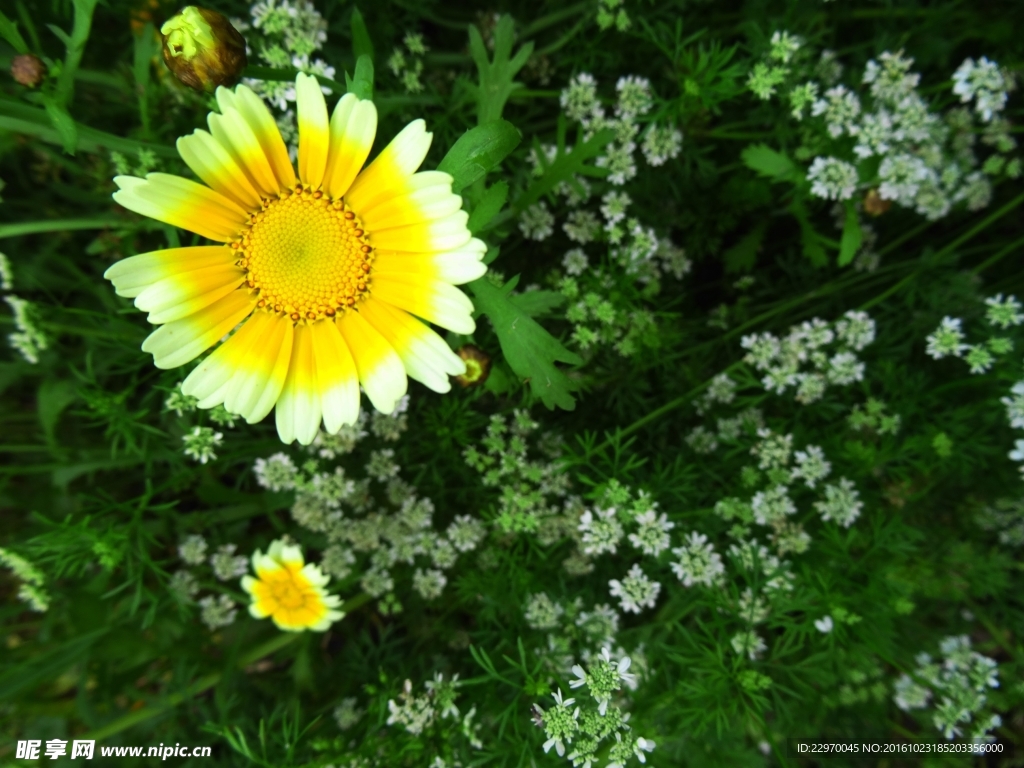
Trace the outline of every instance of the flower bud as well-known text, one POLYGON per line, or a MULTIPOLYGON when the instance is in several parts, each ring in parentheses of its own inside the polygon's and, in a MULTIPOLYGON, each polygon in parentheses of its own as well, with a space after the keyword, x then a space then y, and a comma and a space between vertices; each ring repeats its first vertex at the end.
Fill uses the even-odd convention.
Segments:
POLYGON ((891 201, 881 198, 877 189, 871 189, 866 194, 863 203, 864 211, 870 215, 877 217, 888 211, 891 206, 891 201))
POLYGON ((230 87, 237 83, 247 63, 245 40, 223 15, 214 11, 196 6, 187 6, 163 25, 160 30, 163 37, 163 58, 171 72, 184 84, 198 91, 212 92, 219 86, 230 87))
POLYGON ((457 349, 457 354, 466 364, 466 373, 453 377, 463 387, 482 385, 488 377, 491 366, 491 358, 484 352, 476 346, 468 344, 457 349))
POLYGON ((30 88, 34 88, 40 85, 46 73, 46 66, 40 58, 33 54, 22 54, 14 57, 11 63, 10 72, 13 79, 22 85, 30 88))

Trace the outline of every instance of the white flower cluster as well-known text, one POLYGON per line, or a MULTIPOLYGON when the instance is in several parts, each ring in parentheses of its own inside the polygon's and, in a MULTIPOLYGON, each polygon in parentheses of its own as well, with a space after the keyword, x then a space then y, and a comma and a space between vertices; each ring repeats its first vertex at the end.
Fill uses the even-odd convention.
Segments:
MULTIPOLYGON (((443 533, 433 528, 434 506, 430 499, 419 497, 414 487, 403 480, 392 448, 369 450, 361 478, 352 476, 339 464, 322 469, 320 464, 350 455, 368 433, 362 428, 367 417, 333 437, 322 432, 306 450, 311 456, 300 465, 284 452, 255 462, 254 473, 259 484, 271 492, 295 491, 291 515, 300 526, 326 537, 328 545, 323 553, 321 567, 339 581, 358 571, 363 591, 381 600, 380 609, 386 613, 400 612, 402 606, 394 596, 396 567, 410 566, 412 589, 426 601, 438 599, 448 582, 445 573, 454 566, 461 554, 473 551, 487 535, 483 522, 468 515, 457 516, 443 533)), ((392 414, 372 417, 371 430, 379 440, 392 440, 405 429, 405 401, 392 414)), ((223 552, 220 568, 229 571, 231 552, 223 552)))
MULTIPOLYGON (((174 573, 168 588, 183 603, 197 602, 201 610, 200 617, 204 624, 212 631, 228 626, 234 622, 237 616, 237 603, 230 595, 222 593, 207 595, 197 601, 195 599, 202 590, 194 571, 183 569, 174 573)), ((215 577, 221 581, 229 581, 245 575, 249 566, 249 558, 234 554, 238 546, 229 543, 221 546, 207 558, 209 544, 201 534, 190 534, 179 543, 177 552, 184 565, 194 568, 209 564, 215 577)))
MULTIPOLYGON (((1013 340, 1003 337, 991 337, 986 342, 972 345, 965 343, 966 336, 961 318, 945 316, 935 331, 926 338, 926 354, 937 360, 947 357, 958 357, 964 360, 972 374, 982 374, 991 369, 999 355, 1004 355, 1013 350, 1013 340)), ((1002 330, 1021 325, 1024 321, 1021 303, 1012 295, 1004 299, 1002 293, 986 299, 986 322, 994 328, 1002 330)))
POLYGON ((394 76, 399 79, 407 93, 415 94, 425 89, 420 79, 423 71, 423 55, 429 50, 421 34, 409 32, 403 38, 404 48, 396 47, 387 61, 387 66, 394 76))
MULTIPOLYGON (((461 714, 455 703, 458 697, 458 673, 451 680, 445 681, 442 673, 437 673, 434 679, 426 681, 424 685, 426 692, 420 695, 414 694, 411 681, 406 680, 396 700, 391 698, 388 703, 389 715, 386 725, 399 725, 412 735, 418 736, 439 721, 450 718, 459 719, 461 714)), ((471 710, 464 720, 471 720, 475 711, 471 710)))
POLYGON ((538 651, 553 674, 564 675, 569 673, 575 657, 590 658, 606 646, 614 647, 620 623, 620 613, 608 604, 598 604, 586 611, 580 598, 564 604, 552 599, 545 593, 531 594, 524 607, 524 619, 531 628, 547 633, 547 651, 538 651))
POLYGON ((483 451, 475 446, 466 447, 463 455, 468 465, 481 474, 483 485, 501 489, 497 507, 497 523, 505 531, 537 531, 543 528, 547 531, 552 527, 558 530, 553 540, 560 539, 565 528, 575 528, 575 521, 570 525, 561 508, 569 493, 569 476, 561 470, 558 463, 561 453, 560 446, 549 446, 547 460, 530 458, 528 438, 539 426, 531 417, 528 411, 516 409, 510 419, 498 414, 492 416, 485 438, 480 441, 483 451))
POLYGON ((742 337, 741 346, 748 351, 743 360, 763 374, 762 383, 767 391, 782 394, 792 387, 796 390, 795 399, 804 405, 821 399, 829 385, 846 386, 863 379, 865 366, 855 355, 875 339, 875 323, 865 312, 849 311, 838 321, 832 325, 818 318, 791 327, 788 335, 781 339, 768 332, 742 337), (808 370, 800 370, 808 363, 808 370))
POLYGON ((536 725, 545 731, 544 753, 548 753, 553 748, 560 757, 564 757, 575 766, 593 766, 599 753, 607 749, 607 768, 623 768, 635 758, 640 763, 646 763, 645 753, 652 752, 656 744, 651 740, 635 736, 628 724, 629 716, 612 699, 623 687, 636 688, 636 676, 629 672, 632 659, 628 656, 616 657, 606 646, 599 654, 586 661, 586 669, 581 665, 574 665, 571 670, 576 677, 569 682, 572 689, 585 689, 589 697, 578 702, 576 698, 564 698, 560 689, 552 695, 555 703, 546 710, 535 703, 533 710, 533 718, 536 725))
POLYGON ((791 77, 790 59, 800 48, 799 40, 777 32, 768 61, 756 64, 747 85, 761 98, 767 100, 784 87, 795 120, 804 120, 807 112, 822 128, 831 150, 814 158, 806 174, 813 195, 828 200, 850 200, 858 191, 869 190, 883 204, 894 203, 913 210, 930 220, 940 219, 962 202, 970 211, 985 207, 992 197, 989 177, 1003 174, 1016 179, 1022 172, 1020 159, 1008 157, 1016 145, 1006 121, 994 117, 1003 110, 1014 82, 1007 72, 986 58, 966 60, 954 75, 954 91, 964 103, 972 103, 985 128, 983 141, 998 150, 981 164, 974 148, 980 130, 971 111, 957 106, 944 115, 932 111, 918 90, 920 75, 911 71, 914 60, 899 52, 886 52, 866 64, 859 91, 839 83, 819 65, 818 79, 795 83, 791 77), (861 164, 869 158, 877 158, 877 164, 861 164), (876 167, 877 175, 864 175, 876 167))
MULTIPOLYGON (((36 308, 32 303, 13 294, 6 294, 4 300, 12 311, 16 330, 8 335, 8 342, 13 349, 17 350, 24 360, 32 364, 38 364, 40 353, 49 347, 49 337, 44 333, 38 320, 36 308)), ((0 277, 3 281, 3 290, 10 290, 10 268, 6 256, 0 253, 0 277)))
MULTIPOLYGON (((675 526, 646 492, 641 491, 634 497, 631 489, 613 480, 608 485, 599 504, 592 509, 584 509, 579 517, 578 530, 580 552, 590 558, 604 554, 617 554, 619 546, 624 538, 643 555, 656 561, 671 545, 670 532, 675 526), (627 537, 624 523, 636 527, 627 537)), ((640 613, 643 608, 654 608, 661 590, 661 584, 649 578, 638 563, 634 563, 623 579, 609 580, 610 596, 619 598, 619 606, 624 612, 640 613)))
POLYGON ((968 725, 967 737, 977 744, 992 742, 995 738, 988 733, 1001 724, 1001 718, 996 714, 986 711, 987 689, 999 687, 998 666, 994 660, 972 650, 969 636, 949 636, 940 643, 941 661, 934 661, 928 653, 920 653, 916 659, 917 667, 914 677, 904 674, 894 684, 894 702, 904 711, 933 707, 932 720, 934 725, 948 739, 963 737, 968 725))
POLYGON ((650 83, 647 79, 635 76, 621 76, 616 85, 617 96, 613 116, 608 116, 598 94, 597 83, 594 77, 588 73, 579 73, 561 93, 560 102, 564 113, 570 120, 581 124, 589 137, 601 130, 611 130, 614 134, 614 140, 606 146, 603 155, 596 160, 598 166, 609 170, 607 180, 614 185, 623 185, 637 174, 635 154, 638 148, 637 140, 642 132, 639 149, 650 166, 659 166, 679 155, 682 144, 682 133, 674 126, 651 123, 642 131, 639 121, 653 108, 654 98, 650 83))
POLYGON ((1015 83, 1011 74, 983 56, 976 62, 971 58, 966 58, 953 75, 954 86, 952 91, 960 97, 963 103, 969 103, 973 101, 975 110, 986 123, 991 122, 995 113, 1000 112, 1004 109, 1009 93, 1015 89, 1015 83))
POLYGON ((18 599, 28 605, 30 610, 41 613, 47 611, 50 604, 50 597, 44 588, 45 578, 42 572, 26 559, 9 550, 0 547, 0 566, 10 569, 15 577, 21 582, 17 593, 18 599))

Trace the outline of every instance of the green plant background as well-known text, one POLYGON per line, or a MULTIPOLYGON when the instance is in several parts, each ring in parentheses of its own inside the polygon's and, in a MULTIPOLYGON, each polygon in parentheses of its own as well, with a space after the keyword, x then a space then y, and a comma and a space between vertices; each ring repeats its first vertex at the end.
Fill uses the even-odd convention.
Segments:
MULTIPOLYGON (((201 466, 182 453, 182 436, 210 420, 202 411, 179 416, 163 405, 183 374, 159 371, 139 348, 149 330, 144 318, 101 277, 108 265, 128 255, 188 242, 189 234, 127 213, 112 202, 116 159, 184 174, 172 142, 204 124, 210 98, 178 87, 160 60, 152 29, 177 9, 165 3, 17 0, 3 11, 26 47, 53 62, 46 86, 34 93, 0 76, 0 246, 15 272, 12 292, 30 301, 49 344, 34 364, 7 350, 0 361, 0 543, 41 570, 52 604, 36 613, 17 600, 20 579, 1 570, 0 763, 13 763, 17 739, 94 738, 101 744, 212 744, 214 757, 179 764, 342 765, 556 765, 530 710, 570 678, 550 668, 547 636, 523 619, 528 596, 543 591, 565 604, 610 602, 607 581, 623 578, 629 559, 596 560, 593 573, 573 577, 564 568, 571 536, 546 545, 528 531, 504 532, 494 489, 463 458, 466 447, 482 449, 490 416, 527 408, 539 426, 533 437, 561 435, 560 468, 589 507, 612 481, 650 493, 681 534, 696 529, 724 542, 729 525, 712 511, 718 499, 742 494, 750 442, 701 456, 683 438, 701 419, 691 403, 726 368, 741 382, 733 408, 760 407, 774 430, 822 447, 837 470, 857 483, 865 511, 851 528, 815 526, 809 551, 792 558, 796 587, 764 627, 769 651, 752 661, 729 645, 737 627, 717 592, 684 588, 662 562, 658 606, 639 615, 624 614, 617 641, 630 651, 642 644, 648 670, 627 703, 634 731, 656 741, 652 766, 788 764, 786 738, 943 741, 927 715, 902 712, 892 701, 892 682, 950 635, 969 635, 975 649, 998 662, 1001 686, 987 693, 1004 753, 984 763, 1010 767, 1024 760, 1024 577, 1020 551, 977 523, 980 510, 1021 495, 1021 474, 1006 456, 1015 438, 1000 401, 1021 376, 1020 344, 988 373, 971 376, 961 361, 928 358, 924 341, 945 315, 984 328, 984 297, 1024 292, 1021 264, 1023 192, 1019 179, 998 178, 988 207, 931 221, 896 207, 873 221, 881 262, 873 272, 840 265, 842 246, 827 205, 784 179, 762 148, 789 155, 806 139, 784 105, 756 100, 745 84, 778 28, 838 53, 852 83, 869 58, 902 48, 922 75, 921 91, 937 110, 956 105, 949 76, 966 56, 986 56, 1019 73, 1024 69, 1024 5, 1013 2, 710 2, 627 0, 629 30, 599 29, 597 3, 526 2, 491 6, 434 2, 316 3, 329 26, 321 58, 358 78, 357 53, 371 57, 380 124, 375 152, 408 121, 422 116, 435 136, 425 167, 449 169, 496 257, 491 267, 518 284, 483 279, 468 290, 481 314, 473 341, 495 360, 490 385, 441 395, 412 387, 407 431, 391 446, 403 477, 433 501, 439 530, 464 513, 488 521, 491 536, 453 569, 440 602, 418 598, 405 571, 394 589, 405 610, 391 616, 359 589, 359 573, 333 584, 349 614, 326 634, 287 635, 241 611, 233 625, 211 632, 168 588, 181 539, 196 532, 247 555, 288 533, 314 554, 324 543, 291 518, 292 492, 266 492, 254 479, 252 462, 283 450, 271 421, 227 429, 215 460, 201 466), (644 167, 626 187, 643 222, 684 247, 694 267, 682 280, 666 277, 655 294, 622 271, 603 290, 621 306, 651 311, 656 330, 628 357, 607 348, 581 355, 556 286, 567 242, 560 232, 543 243, 522 236, 517 217, 576 174, 603 183, 593 162, 612 135, 585 136, 560 116, 559 91, 580 71, 594 74, 606 94, 623 74, 647 76, 657 95, 657 113, 684 133, 682 152, 660 169, 644 167), (862 380, 807 407, 766 393, 742 363, 742 336, 866 309, 878 325, 862 380), (476 708, 483 748, 472 749, 453 720, 414 735, 388 724, 388 705, 409 678, 417 691, 438 672, 460 675, 459 708, 476 708), (409 94, 384 62, 408 31, 424 34, 423 91, 409 94), (847 416, 873 397, 901 419, 897 434, 852 429, 847 416), (366 712, 352 729, 341 732, 330 713, 347 696, 366 712), (540 143, 561 145, 562 153, 539 177, 527 157, 540 143), (823 636, 812 622, 837 607, 859 618, 823 636), (492 127, 455 151, 459 138, 478 125, 492 127), (707 321, 724 304, 725 328, 707 321)), ((250 61, 254 78, 286 80, 294 74, 250 61)), ((203 588, 244 599, 236 583, 204 578, 203 588)), ((228 16, 247 17, 243 3, 212 4, 228 16)), ((1011 94, 1005 115, 1020 122, 1020 94, 1011 94)), ((981 758, 931 758, 920 765, 960 764, 981 758)), ((370 450, 362 445, 344 461, 361 467, 370 450)), ((9 38, 0 48, 4 70, 16 51, 9 38)), ((879 763, 835 757, 828 765, 879 763)))

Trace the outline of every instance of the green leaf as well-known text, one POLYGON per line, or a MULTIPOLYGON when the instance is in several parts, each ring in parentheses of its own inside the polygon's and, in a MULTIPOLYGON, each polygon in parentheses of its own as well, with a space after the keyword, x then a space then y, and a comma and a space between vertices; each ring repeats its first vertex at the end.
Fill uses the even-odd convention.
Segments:
POLYGON ((373 94, 374 68, 370 55, 363 54, 358 57, 353 78, 345 73, 347 92, 355 94, 360 100, 372 100, 373 94))
POLYGON ((70 101, 73 90, 75 77, 89 37, 94 10, 98 0, 72 0, 74 11, 74 20, 70 37, 52 25, 47 26, 65 43, 66 55, 58 77, 55 92, 56 102, 64 108, 70 101))
POLYGON ((62 413, 77 397, 77 389, 73 381, 48 378, 41 383, 37 396, 37 411, 47 442, 54 446, 56 442, 55 431, 57 423, 62 413))
POLYGON ((73 42, 70 36, 61 28, 53 24, 48 23, 46 26, 64 44, 67 49, 73 46, 73 42))
POLYGON ((506 202, 509 190, 508 184, 502 180, 487 189, 471 212, 467 225, 468 229, 474 234, 481 232, 499 212, 506 202))
POLYGON ((768 221, 764 220, 758 224, 738 242, 725 252, 723 257, 726 271, 731 273, 748 271, 752 269, 756 261, 757 254, 760 250, 768 227, 768 221))
POLYGON ((8 666, 0 675, 0 700, 11 699, 23 690, 30 689, 46 681, 56 678, 82 659, 97 640, 108 632, 108 627, 75 638, 51 650, 36 655, 27 663, 8 666))
POLYGON ((745 165, 761 175, 776 181, 793 181, 799 178, 799 171, 795 163, 785 155, 772 149, 763 143, 746 147, 741 154, 741 158, 745 165))
POLYGON ((509 375, 507 374, 503 365, 493 364, 490 373, 484 385, 484 389, 489 392, 500 395, 508 392, 513 388, 513 383, 509 375))
POLYGON ((558 291, 534 290, 510 296, 509 300, 517 307, 533 318, 543 317, 549 315, 555 309, 565 303, 565 296, 558 291))
POLYGON ((25 54, 29 53, 29 48, 19 31, 16 23, 10 19, 0 11, 0 36, 10 44, 18 54, 25 54))
POLYGON ((133 74, 137 86, 143 93, 147 89, 150 81, 150 67, 152 58, 157 54, 159 47, 152 23, 147 23, 139 34, 134 35, 134 49, 133 74))
POLYGON ((44 107, 53 127, 57 132, 64 150, 67 154, 74 155, 76 151, 78 142, 78 132, 74 121, 66 109, 49 96, 44 96, 44 107))
POLYGON ((506 120, 497 120, 490 123, 478 126, 467 131, 458 139, 438 166, 438 170, 448 173, 453 177, 453 192, 457 193, 485 175, 490 170, 497 166, 520 142, 521 136, 518 130, 506 120))
POLYGON ((351 29, 353 44, 353 52, 357 60, 362 56, 366 56, 372 61, 374 57, 374 47, 363 17, 358 8, 354 8, 351 17, 351 29))
POLYGON ((532 391, 550 410, 557 406, 568 411, 575 409, 575 399, 569 394, 580 386, 554 365, 555 361, 579 366, 582 360, 567 349, 506 295, 506 290, 512 281, 501 289, 494 286, 485 277, 468 284, 474 295, 476 308, 490 318, 500 343, 505 359, 516 374, 529 383, 532 391))
POLYGON ((551 191, 563 181, 568 181, 576 174, 595 176, 607 176, 607 170, 586 165, 587 161, 597 157, 606 145, 614 139, 614 131, 603 128, 584 142, 581 129, 576 143, 571 152, 565 152, 565 133, 566 129, 564 117, 560 115, 558 125, 558 139, 555 159, 546 167, 542 176, 534 181, 523 194, 515 201, 515 210, 522 211, 551 191))
POLYGON ((510 58, 514 37, 513 22, 511 16, 505 15, 499 19, 494 31, 494 60, 490 60, 481 34, 475 26, 469 26, 470 53, 478 68, 479 84, 470 88, 476 98, 478 124, 482 125, 500 119, 505 105, 511 94, 523 84, 514 81, 514 77, 529 59, 534 47, 532 42, 527 43, 519 49, 514 58, 510 58))
POLYGON ((812 226, 803 203, 798 199, 792 202, 789 209, 797 220, 801 230, 802 251, 804 256, 816 267, 825 267, 828 263, 828 256, 824 248, 825 240, 812 226))
POLYGON ((840 251, 838 259, 838 266, 845 266, 851 262, 862 244, 863 235, 855 205, 852 200, 847 200, 846 205, 846 215, 840 243, 840 251))

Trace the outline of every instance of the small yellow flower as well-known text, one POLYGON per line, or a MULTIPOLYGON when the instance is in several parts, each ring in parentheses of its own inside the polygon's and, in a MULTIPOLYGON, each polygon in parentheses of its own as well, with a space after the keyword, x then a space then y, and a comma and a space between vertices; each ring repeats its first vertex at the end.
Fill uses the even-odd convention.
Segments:
POLYGON ((344 612, 337 610, 341 598, 327 593, 324 588, 330 579, 314 564, 305 564, 301 549, 294 545, 288 545, 282 540, 274 540, 265 555, 259 549, 253 554, 252 562, 256 577, 245 575, 240 586, 254 598, 249 608, 251 615, 258 619, 270 617, 278 628, 284 631, 325 631, 333 623, 343 618, 344 612))

